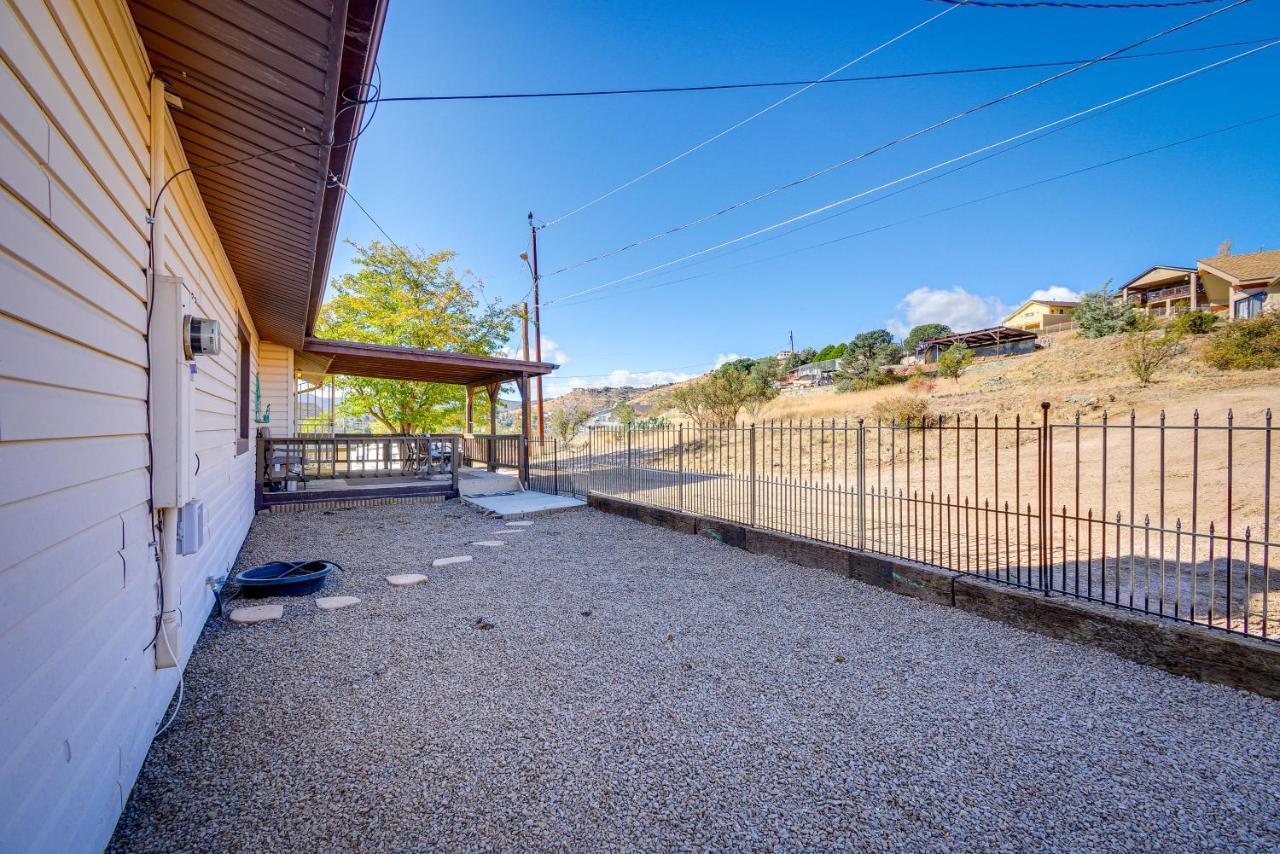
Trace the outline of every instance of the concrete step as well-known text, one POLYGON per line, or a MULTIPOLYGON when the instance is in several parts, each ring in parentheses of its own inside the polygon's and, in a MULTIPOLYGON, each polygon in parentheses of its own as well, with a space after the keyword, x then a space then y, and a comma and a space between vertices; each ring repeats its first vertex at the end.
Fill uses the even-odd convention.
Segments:
POLYGON ((459 471, 458 487, 462 497, 523 492, 523 488, 516 476, 508 474, 478 470, 464 470, 459 471))

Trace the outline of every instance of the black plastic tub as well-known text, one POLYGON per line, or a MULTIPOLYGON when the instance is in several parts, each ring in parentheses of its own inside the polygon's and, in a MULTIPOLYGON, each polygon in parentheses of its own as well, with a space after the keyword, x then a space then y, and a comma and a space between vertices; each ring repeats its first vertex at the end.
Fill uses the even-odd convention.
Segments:
POLYGON ((303 562, 291 562, 279 561, 257 566, 241 572, 235 576, 235 583, 239 586, 242 595, 252 598, 270 596, 299 596, 308 595, 322 589, 328 576, 338 565, 328 561, 318 560, 303 562))

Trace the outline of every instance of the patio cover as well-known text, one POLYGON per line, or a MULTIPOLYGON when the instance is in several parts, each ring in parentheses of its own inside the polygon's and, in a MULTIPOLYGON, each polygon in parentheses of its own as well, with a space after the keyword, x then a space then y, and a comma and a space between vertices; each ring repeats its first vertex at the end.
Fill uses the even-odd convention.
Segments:
POLYGON ((931 347, 961 343, 967 346, 980 346, 1027 339, 1036 339, 1036 332, 1003 326, 989 328, 925 340, 915 347, 917 352, 931 347))
POLYGON ((550 374, 557 366, 551 363, 356 342, 328 340, 308 337, 302 352, 307 357, 328 359, 327 373, 459 385, 473 388, 508 382, 517 382, 524 378, 550 374))

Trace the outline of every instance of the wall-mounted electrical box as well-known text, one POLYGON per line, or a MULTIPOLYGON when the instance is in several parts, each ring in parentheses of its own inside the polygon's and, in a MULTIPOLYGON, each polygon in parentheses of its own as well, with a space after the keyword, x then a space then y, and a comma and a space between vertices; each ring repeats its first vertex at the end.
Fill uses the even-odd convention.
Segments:
POLYGON ((186 354, 186 318, 194 312, 183 279, 156 275, 149 333, 149 354, 151 369, 151 389, 150 424, 152 440, 152 473, 154 501, 157 508, 179 508, 191 498, 192 444, 192 392, 195 382, 186 354))
POLYGON ((181 507, 178 513, 178 521, 176 533, 176 552, 180 555, 194 554, 202 548, 207 538, 205 507, 203 501, 194 498, 181 507))
POLYGON ((186 315, 183 319, 183 338, 184 356, 188 361, 200 355, 218 355, 221 351, 220 326, 217 320, 186 315))

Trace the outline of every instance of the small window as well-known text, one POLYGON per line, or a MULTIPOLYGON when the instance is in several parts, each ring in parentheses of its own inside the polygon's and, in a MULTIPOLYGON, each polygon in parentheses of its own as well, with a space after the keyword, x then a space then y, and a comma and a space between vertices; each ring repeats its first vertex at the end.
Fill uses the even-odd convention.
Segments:
POLYGON ((238 416, 237 453, 244 453, 249 446, 251 424, 250 411, 251 377, 251 346, 247 331, 240 325, 238 329, 237 365, 238 385, 237 410, 238 416))
POLYGON ((1261 291, 1249 295, 1237 301, 1234 306, 1234 316, 1238 319, 1246 319, 1256 317, 1261 312, 1266 299, 1266 291, 1261 291))

